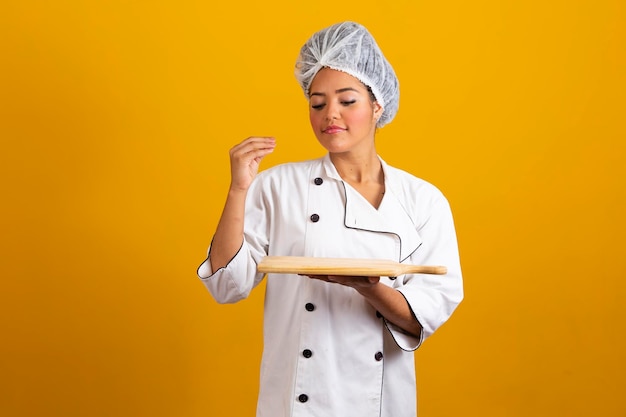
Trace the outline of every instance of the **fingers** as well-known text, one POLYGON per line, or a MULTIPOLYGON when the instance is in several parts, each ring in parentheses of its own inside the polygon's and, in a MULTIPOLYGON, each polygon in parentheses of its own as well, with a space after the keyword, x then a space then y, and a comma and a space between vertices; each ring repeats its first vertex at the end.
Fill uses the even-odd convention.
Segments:
POLYGON ((239 190, 247 190, 258 171, 260 161, 267 155, 273 151, 276 145, 275 137, 250 137, 230 149, 231 171, 231 188, 239 190))
POLYGON ((344 276, 322 275, 306 275, 310 278, 319 280, 327 282, 335 283, 355 288, 360 287, 368 287, 373 286, 379 283, 381 277, 375 276, 344 276))
POLYGON ((250 137, 235 146, 230 150, 230 155, 239 158, 246 157, 253 158, 259 155, 265 155, 272 152, 276 145, 275 137, 250 137))
POLYGON ((320 275, 302 275, 300 276, 305 276, 309 278, 323 281, 327 282, 331 282, 330 281, 328 278, 328 276, 320 275))
POLYGON ((252 162, 259 163, 262 158, 273 151, 276 145, 275 139, 270 137, 251 137, 236 145, 230 150, 231 164, 236 164, 244 166, 249 166, 252 162))

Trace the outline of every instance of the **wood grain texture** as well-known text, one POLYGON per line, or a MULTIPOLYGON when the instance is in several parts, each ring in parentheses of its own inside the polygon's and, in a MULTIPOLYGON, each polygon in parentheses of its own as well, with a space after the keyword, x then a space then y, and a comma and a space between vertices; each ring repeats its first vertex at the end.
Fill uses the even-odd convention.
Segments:
POLYGON ((314 275, 378 276, 396 277, 402 275, 412 273, 433 274, 442 275, 447 273, 447 268, 443 266, 432 266, 404 264, 389 260, 350 258, 329 258, 286 256, 266 256, 258 265, 258 271, 264 273, 314 275))

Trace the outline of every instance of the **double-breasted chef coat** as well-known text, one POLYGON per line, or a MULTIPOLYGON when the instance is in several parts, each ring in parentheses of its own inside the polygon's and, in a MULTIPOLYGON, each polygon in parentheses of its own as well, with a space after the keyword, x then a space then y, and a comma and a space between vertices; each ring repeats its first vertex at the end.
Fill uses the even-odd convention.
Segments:
POLYGON ((315 160, 279 165, 259 173, 249 190, 246 202, 244 241, 236 256, 223 268, 213 272, 208 259, 199 267, 198 274, 215 299, 221 303, 233 303, 245 298, 264 277, 256 271, 256 264, 266 255, 387 259, 414 264, 447 266, 447 275, 407 274, 394 279, 382 277, 381 282, 401 292, 424 330, 419 338, 409 335, 386 320, 353 288, 294 275, 267 275, 264 316, 264 346, 257 417, 411 417, 416 415, 416 389, 413 351, 442 324, 447 320, 463 297, 462 279, 454 225, 448 202, 439 190, 432 185, 405 172, 387 165, 382 159, 386 191, 378 210, 339 176, 328 155, 315 160))

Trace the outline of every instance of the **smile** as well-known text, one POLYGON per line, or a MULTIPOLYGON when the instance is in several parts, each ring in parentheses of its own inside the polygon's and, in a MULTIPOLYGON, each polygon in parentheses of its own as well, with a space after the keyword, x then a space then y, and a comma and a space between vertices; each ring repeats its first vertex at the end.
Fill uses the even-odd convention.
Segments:
POLYGON ((346 129, 341 127, 332 125, 328 127, 323 130, 323 133, 330 134, 332 134, 342 132, 346 130, 346 129))

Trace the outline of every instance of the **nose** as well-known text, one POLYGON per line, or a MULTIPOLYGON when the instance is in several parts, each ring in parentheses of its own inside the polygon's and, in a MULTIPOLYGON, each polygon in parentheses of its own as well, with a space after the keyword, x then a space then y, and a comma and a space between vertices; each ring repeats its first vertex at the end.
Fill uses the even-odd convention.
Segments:
POLYGON ((340 118, 340 114, 339 107, 336 103, 327 103, 326 110, 327 110, 326 115, 326 120, 330 122, 331 121, 340 118))

